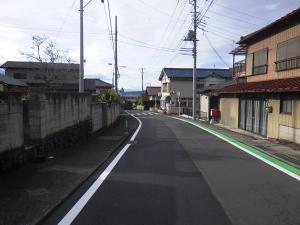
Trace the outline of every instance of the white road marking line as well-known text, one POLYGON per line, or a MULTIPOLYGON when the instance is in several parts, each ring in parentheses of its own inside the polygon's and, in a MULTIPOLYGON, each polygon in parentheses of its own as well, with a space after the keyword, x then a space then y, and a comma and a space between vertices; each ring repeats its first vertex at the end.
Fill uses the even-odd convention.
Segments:
POLYGON ((279 166, 272 162, 267 160, 260 156, 254 153, 239 145, 223 137, 216 133, 212 132, 212 131, 201 126, 201 127, 189 121, 183 120, 179 118, 171 117, 171 118, 175 119, 188 123, 197 127, 208 132, 209 133, 215 136, 232 145, 246 153, 247 153, 269 165, 284 173, 293 178, 299 181, 300 181, 300 176, 293 173, 284 168, 279 166))
MULTIPOLYGON (((77 202, 69 211, 58 224, 59 225, 70 225, 75 219, 79 214, 85 206, 102 184, 125 153, 131 145, 132 144, 126 144, 123 148, 114 159, 108 166, 101 174, 97 179, 84 194, 77 202)), ((142 124, 141 120, 134 116, 133 117, 137 119, 139 123, 139 125, 137 129, 131 138, 130 141, 134 141, 141 128, 142 124)))
POLYGON ((142 126, 142 121, 138 118, 134 116, 133 117, 138 120, 139 124, 138 128, 137 129, 133 135, 130 140, 131 142, 134 141, 142 126))

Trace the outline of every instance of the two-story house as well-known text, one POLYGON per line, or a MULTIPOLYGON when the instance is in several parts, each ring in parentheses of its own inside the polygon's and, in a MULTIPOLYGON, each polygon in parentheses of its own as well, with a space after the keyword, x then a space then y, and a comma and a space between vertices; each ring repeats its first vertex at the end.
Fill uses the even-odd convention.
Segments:
MULTIPOLYGON (((181 112, 187 114, 192 114, 193 88, 193 68, 164 68, 161 72, 159 77, 159 81, 161 81, 161 108, 169 113, 177 113, 179 105, 178 98, 179 97, 181 112)), ((198 68, 196 75, 196 98, 197 96, 196 104, 197 114, 199 114, 199 95, 198 91, 205 87, 216 85, 228 80, 232 80, 232 71, 229 69, 202 68, 198 68)))
POLYGON ((0 67, 5 69, 5 76, 11 77, 21 81, 27 84, 30 90, 35 89, 39 89, 44 88, 48 90, 65 91, 78 91, 79 77, 79 64, 67 63, 51 63, 31 62, 11 61, 7 61, 0 67))
POLYGON ((300 143, 300 7, 292 12, 261 29, 241 38, 238 44, 240 46, 231 53, 235 55, 245 54, 245 62, 241 61, 235 64, 234 69, 234 78, 237 84, 229 85, 217 91, 221 96, 220 104, 221 116, 221 123, 230 127, 242 129, 271 138, 287 140, 300 143))

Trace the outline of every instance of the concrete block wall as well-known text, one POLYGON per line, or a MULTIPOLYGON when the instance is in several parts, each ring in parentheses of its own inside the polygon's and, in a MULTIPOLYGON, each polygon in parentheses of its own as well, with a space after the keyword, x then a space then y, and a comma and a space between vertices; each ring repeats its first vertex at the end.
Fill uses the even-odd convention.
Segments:
POLYGON ((23 107, 22 102, 20 97, 12 95, 4 96, 0 95, 0 153, 7 151, 16 149, 21 147, 24 145, 23 130, 23 107))
POLYGON ((21 96, 15 96, 11 94, 6 94, 1 93, 0 98, 0 153, 20 148, 24 146, 24 142, 32 143, 37 143, 49 136, 57 133, 67 128, 70 128, 82 122, 92 124, 92 131, 95 132, 103 128, 111 126, 117 119, 120 114, 120 107, 118 104, 96 103, 91 104, 89 95, 85 94, 31 94, 29 100, 21 102, 21 96))
POLYGON ((89 96, 85 94, 57 94, 40 94, 32 95, 29 101, 28 111, 28 118, 29 138, 32 140, 36 140, 42 139, 51 134, 53 134, 66 128, 77 124, 82 121, 88 120, 90 117, 90 105, 89 96))
POLYGON ((111 126, 117 119, 121 112, 121 108, 119 104, 109 104, 105 103, 104 105, 103 103, 103 124, 107 127, 111 126))
POLYGON ((92 103, 90 106, 90 112, 92 121, 93 131, 94 132, 95 132, 103 128, 104 126, 103 115, 103 110, 104 106, 102 106, 106 103, 92 103))

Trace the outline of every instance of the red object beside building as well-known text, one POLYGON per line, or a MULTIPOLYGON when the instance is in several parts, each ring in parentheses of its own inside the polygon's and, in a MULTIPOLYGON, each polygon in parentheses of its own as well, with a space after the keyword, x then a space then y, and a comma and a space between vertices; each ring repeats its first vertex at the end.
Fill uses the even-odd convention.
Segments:
POLYGON ((218 117, 218 109, 211 109, 210 114, 211 117, 218 117))

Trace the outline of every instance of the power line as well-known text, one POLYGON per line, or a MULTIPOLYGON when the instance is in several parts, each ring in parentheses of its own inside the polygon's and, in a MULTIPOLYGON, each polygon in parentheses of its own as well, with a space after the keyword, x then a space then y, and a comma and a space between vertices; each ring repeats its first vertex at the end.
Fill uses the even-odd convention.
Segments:
POLYGON ((124 41, 120 41, 119 39, 119 42, 125 44, 138 47, 150 49, 161 51, 168 52, 174 52, 177 50, 175 49, 161 48, 157 47, 153 47, 139 44, 131 43, 124 41))
POLYGON ((263 21, 270 22, 271 22, 271 21, 264 18, 263 17, 259 17, 255 15, 247 13, 248 12, 240 11, 238 10, 227 6, 221 5, 223 4, 216 3, 215 4, 231 11, 238 13, 242 15, 246 15, 252 18, 255 18, 263 21))
POLYGON ((138 0, 141 4, 145 5, 155 11, 161 13, 161 14, 169 17, 170 16, 172 16, 159 8, 155 7, 150 4, 147 3, 142 0, 138 0))
POLYGON ((206 34, 203 32, 203 34, 210 46, 215 53, 222 62, 228 67, 230 67, 223 58, 218 52, 213 45, 206 34))
POLYGON ((177 0, 177 2, 171 16, 169 19, 168 23, 165 29, 164 34, 166 33, 169 28, 170 25, 174 16, 176 11, 179 4, 179 0, 177 0))
POLYGON ((152 44, 147 43, 143 41, 138 40, 124 35, 122 34, 120 34, 118 35, 128 40, 136 42, 143 45, 147 45, 144 47, 150 47, 163 50, 168 51, 173 51, 176 49, 168 48, 167 48, 156 46, 152 44))
POLYGON ((201 14, 198 15, 202 17, 199 19, 200 23, 203 19, 203 17, 204 19, 206 15, 209 10, 213 4, 214 2, 214 0, 211 0, 211 1, 203 14, 201 11, 201 14))
POLYGON ((56 33, 56 37, 57 39, 63 29, 70 15, 70 14, 74 7, 77 1, 78 0, 73 0, 73 2, 68 11, 65 18, 64 19, 61 25, 58 30, 57 35, 56 33))
POLYGON ((248 22, 250 21, 242 20, 242 19, 230 16, 214 11, 211 10, 210 12, 217 15, 222 16, 229 19, 234 20, 234 21, 243 23, 257 27, 261 26, 259 25, 254 23, 248 22))
POLYGON ((231 31, 231 29, 229 30, 230 29, 225 29, 222 27, 217 26, 213 24, 209 23, 208 26, 208 28, 211 27, 215 29, 223 31, 223 32, 228 34, 231 35, 238 36, 242 36, 242 34, 231 31))
MULTIPOLYGON (((168 40, 170 36, 174 31, 179 21, 179 20, 181 17, 187 4, 188 0, 186 0, 177 18, 177 19, 174 24, 170 31, 168 36, 167 36, 166 40, 163 45, 163 46, 165 45, 167 40, 168 40)), ((184 20, 183 22, 185 22, 184 20)), ((169 45, 170 47, 170 44, 169 45)))
POLYGON ((222 35, 227 37, 231 39, 235 39, 237 37, 229 33, 222 31, 218 29, 218 30, 211 27, 206 27, 208 28, 204 31, 210 32, 213 31, 214 32, 222 35))
POLYGON ((217 32, 216 32, 209 30, 207 32, 214 35, 218 37, 222 37, 221 38, 229 40, 231 42, 235 42, 235 40, 234 39, 223 35, 217 32))
POLYGON ((114 47, 114 42, 113 33, 112 24, 111 13, 109 0, 105 1, 107 2, 108 11, 109 19, 110 28, 111 34, 110 32, 113 44, 114 47))
MULTIPOLYGON (((109 23, 107 14, 105 4, 103 4, 104 14, 105 12, 105 18, 109 34, 111 42, 111 44, 113 55, 113 57, 115 53, 114 52, 114 43, 112 37, 112 27, 110 27, 110 24, 112 23, 109 23)), ((99 2, 98 0, 99 4, 102 4, 99 2)))
MULTIPOLYGON (((168 67, 175 59, 179 54, 179 52, 178 52, 180 49, 184 41, 184 38, 181 38, 179 41, 178 45, 177 43, 177 48, 175 53, 172 57, 167 64, 168 67)), ((194 23, 191 23, 188 29, 189 30, 190 30, 193 24, 194 23)))

